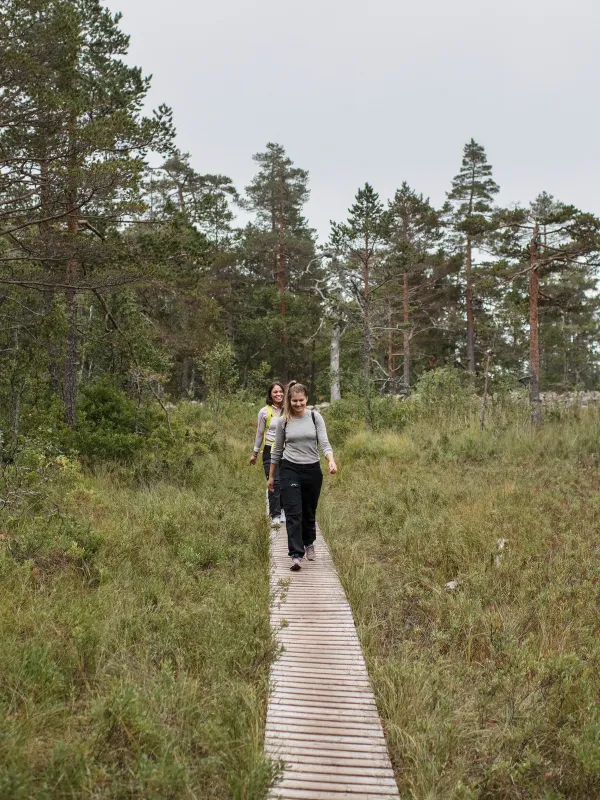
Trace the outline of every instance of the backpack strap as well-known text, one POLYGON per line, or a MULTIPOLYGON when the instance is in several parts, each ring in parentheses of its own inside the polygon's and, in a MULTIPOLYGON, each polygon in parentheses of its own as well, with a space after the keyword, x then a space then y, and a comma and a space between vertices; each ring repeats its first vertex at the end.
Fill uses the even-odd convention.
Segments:
POLYGON ((265 423, 265 427, 263 437, 263 447, 265 446, 267 433, 268 432, 273 415, 273 406, 268 404, 267 409, 267 414, 265 423))

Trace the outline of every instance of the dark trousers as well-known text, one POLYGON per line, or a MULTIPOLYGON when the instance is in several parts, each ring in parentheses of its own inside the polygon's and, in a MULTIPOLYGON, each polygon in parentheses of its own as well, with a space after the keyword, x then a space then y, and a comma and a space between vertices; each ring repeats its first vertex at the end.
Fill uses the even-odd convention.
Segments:
POLYGON ((323 480, 320 463, 306 464, 297 464, 283 459, 280 464, 280 474, 281 498, 286 517, 289 556, 303 558, 306 546, 314 543, 316 536, 316 511, 323 480))
MULTIPOLYGON (((269 512, 271 518, 279 517, 281 513, 280 482, 279 473, 279 465, 276 464, 274 476, 274 492, 268 492, 269 512)), ((268 480, 270 470, 271 446, 267 445, 263 448, 262 460, 265 473, 268 480)))

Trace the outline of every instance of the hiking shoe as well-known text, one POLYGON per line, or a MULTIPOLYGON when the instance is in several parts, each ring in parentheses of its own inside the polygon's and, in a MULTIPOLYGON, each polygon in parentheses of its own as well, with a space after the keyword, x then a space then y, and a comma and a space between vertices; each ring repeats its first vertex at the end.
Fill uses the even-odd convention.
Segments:
POLYGON ((290 569, 293 571, 299 571, 301 568, 301 560, 299 557, 295 557, 293 558, 292 559, 292 563, 290 569))
POLYGON ((306 559, 310 561, 314 561, 316 556, 315 549, 315 544, 311 544, 306 546, 305 551, 305 555, 306 559))

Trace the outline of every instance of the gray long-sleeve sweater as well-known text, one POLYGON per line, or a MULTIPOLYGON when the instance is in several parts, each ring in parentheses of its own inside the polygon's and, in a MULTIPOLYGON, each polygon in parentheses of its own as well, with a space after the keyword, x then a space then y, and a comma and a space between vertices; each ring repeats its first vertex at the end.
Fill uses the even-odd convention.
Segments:
POLYGON ((314 423, 311 415, 311 411, 307 409, 302 417, 293 417, 286 423, 285 418, 281 417, 278 421, 274 445, 271 452, 271 463, 277 464, 281 461, 282 457, 291 462, 301 464, 311 464, 319 461, 318 444, 326 456, 334 452, 328 440, 325 423, 320 413, 316 410, 312 412, 315 419, 314 423), (285 447, 284 444, 284 428, 285 430, 285 447))

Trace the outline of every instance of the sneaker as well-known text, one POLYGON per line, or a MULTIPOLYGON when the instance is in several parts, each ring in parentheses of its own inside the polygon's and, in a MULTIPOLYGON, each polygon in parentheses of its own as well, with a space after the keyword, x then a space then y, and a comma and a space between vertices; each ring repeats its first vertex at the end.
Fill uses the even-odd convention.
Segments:
POLYGON ((293 571, 299 571, 301 568, 301 560, 299 557, 295 557, 293 558, 292 559, 292 563, 290 569, 293 571))
POLYGON ((280 518, 277 516, 276 518, 275 516, 271 518, 271 528, 274 529, 279 529, 281 524, 280 522, 280 518))
POLYGON ((305 551, 305 555, 306 559, 310 561, 314 561, 316 556, 315 549, 315 544, 311 544, 306 546, 305 551))
POLYGON ((282 508, 280 515, 280 521, 282 525, 285 524, 286 520, 285 513, 283 509, 282 508))

